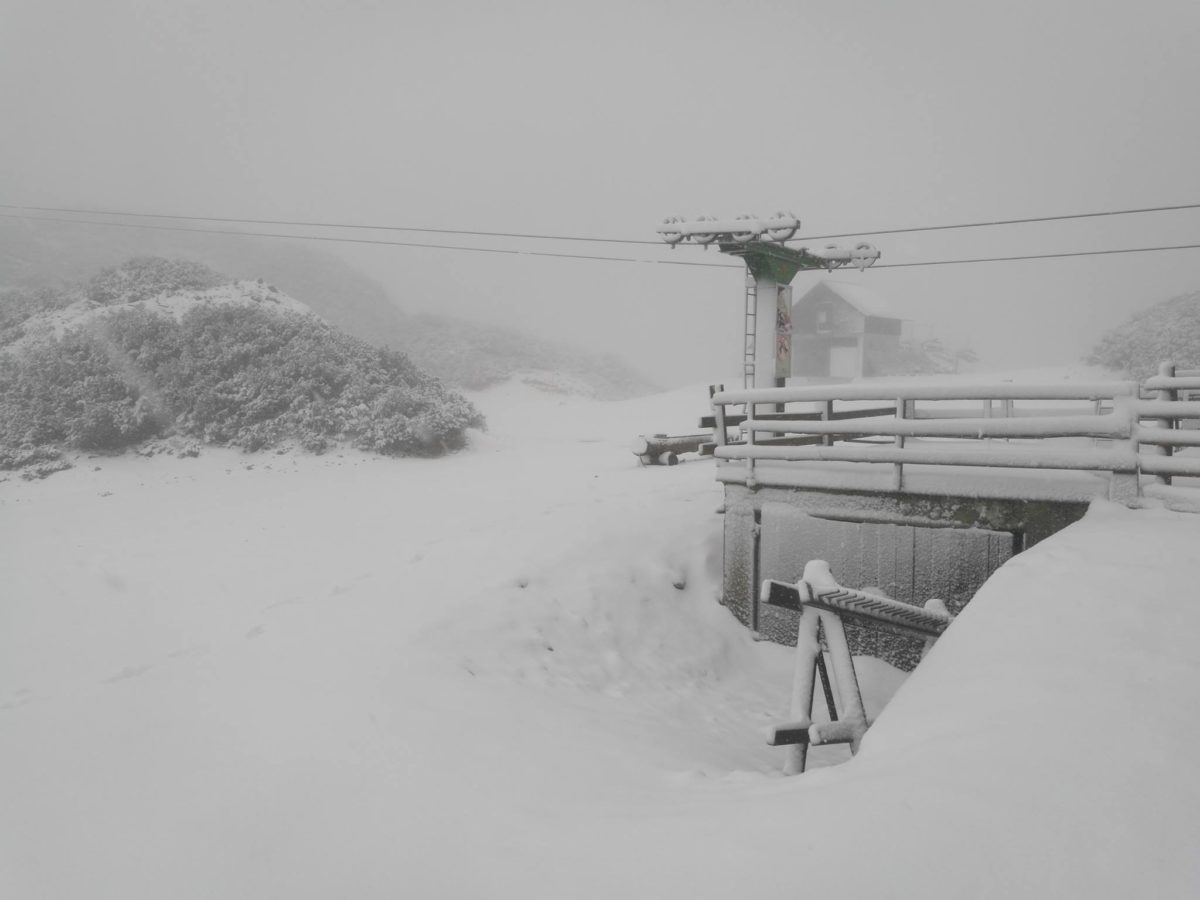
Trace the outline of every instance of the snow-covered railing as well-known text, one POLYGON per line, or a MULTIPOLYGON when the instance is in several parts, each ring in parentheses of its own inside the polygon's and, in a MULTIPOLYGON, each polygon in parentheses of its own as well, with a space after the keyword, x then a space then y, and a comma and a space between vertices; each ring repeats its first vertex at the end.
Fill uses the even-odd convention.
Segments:
POLYGON ((1178 370, 1174 364, 1168 362, 1160 365, 1158 375, 1146 380, 1142 390, 1152 398, 1139 401, 1138 408, 1141 418, 1138 430, 1138 441, 1146 447, 1139 452, 1140 472, 1155 476, 1155 483, 1143 489, 1146 494, 1170 501, 1182 502, 1200 509, 1200 493, 1200 489, 1174 483, 1174 478, 1200 478, 1200 455, 1179 455, 1187 449, 1200 447, 1200 374, 1200 370, 1178 370))
POLYGON ((1139 468, 1135 435, 1138 388, 1134 382, 1023 384, 872 383, 719 391, 712 398, 717 424, 725 419, 727 406, 743 405, 750 416, 740 423, 744 442, 721 441, 724 429, 715 428, 717 459, 744 462, 744 482, 751 486, 770 480, 770 474, 757 469, 761 461, 776 464, 826 462, 883 464, 893 466, 895 491, 904 489, 904 465, 919 465, 1033 469, 1068 469, 1122 473, 1134 479, 1139 468), (855 407, 870 403, 867 417, 855 416, 855 407), (881 417, 878 404, 887 402, 890 415, 881 417), (1076 439, 1067 443, 1053 439, 1076 439))
POLYGON ((805 463, 872 463, 893 467, 892 490, 903 491, 905 465, 1109 472, 1113 499, 1131 501, 1141 495, 1139 475, 1153 475, 1159 484, 1169 486, 1173 477, 1200 477, 1200 455, 1179 456, 1177 450, 1200 447, 1200 432, 1181 424, 1200 419, 1200 400, 1180 399, 1194 390, 1200 398, 1200 373, 1178 373, 1168 366, 1140 387, 1134 382, 1016 384, 1009 382, 964 384, 891 382, 716 391, 712 396, 715 455, 719 460, 744 462, 742 476, 727 472, 722 478, 751 485, 770 484, 782 465, 805 463), (729 427, 739 425, 743 440, 729 440, 729 427), (743 407, 745 416, 730 412, 730 407, 743 407))

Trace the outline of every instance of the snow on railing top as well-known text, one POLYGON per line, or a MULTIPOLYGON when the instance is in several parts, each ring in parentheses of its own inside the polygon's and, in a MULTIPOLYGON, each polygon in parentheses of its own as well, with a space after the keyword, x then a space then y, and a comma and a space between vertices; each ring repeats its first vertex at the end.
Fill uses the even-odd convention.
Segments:
POLYGON ((784 435, 789 434, 959 438, 963 439, 1083 437, 1127 438, 1131 436, 1133 425, 1130 416, 1108 415, 1075 415, 1048 417, 913 419, 851 419, 836 421, 792 421, 785 419, 762 420, 749 418, 744 424, 744 430, 784 435))
POLYGON ((1187 375, 1166 376, 1162 375, 1149 377, 1143 384, 1143 388, 1147 390, 1200 390, 1200 375, 1185 374, 1187 375))

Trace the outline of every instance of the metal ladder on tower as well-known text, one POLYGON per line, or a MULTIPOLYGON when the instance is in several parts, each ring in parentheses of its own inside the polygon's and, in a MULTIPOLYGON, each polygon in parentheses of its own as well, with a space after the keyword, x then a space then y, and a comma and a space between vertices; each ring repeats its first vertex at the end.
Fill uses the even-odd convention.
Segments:
POLYGON ((755 367, 757 318, 757 289, 755 279, 748 274, 745 284, 744 334, 743 357, 743 387, 748 389, 754 387, 756 371, 755 367))

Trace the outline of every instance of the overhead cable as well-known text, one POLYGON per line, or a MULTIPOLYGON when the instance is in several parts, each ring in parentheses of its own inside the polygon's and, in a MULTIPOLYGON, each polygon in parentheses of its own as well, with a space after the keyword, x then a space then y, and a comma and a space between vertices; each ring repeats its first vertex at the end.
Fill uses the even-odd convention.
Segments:
POLYGON ((149 218, 209 222, 293 227, 305 227, 410 232, 481 237, 629 244, 662 246, 659 240, 633 240, 573 235, 521 233, 384 225, 221 217, 148 213, 123 211, 27 206, 0 204, 0 209, 25 209, 42 212, 116 216, 136 218, 149 218))
MULTIPOLYGON (((360 238, 218 229, 203 229, 179 226, 83 220, 1 213, 0 218, 5 218, 73 224, 210 234, 387 246, 567 259, 734 269, 744 269, 741 264, 669 259, 653 259, 569 253, 511 248, 480 247, 360 238)), ((1001 256, 875 264, 872 269, 953 265, 1142 253, 1200 249, 1198 243, 1173 245, 1001 256)), ((654 241, 656 246, 665 246, 654 241)))
MULTIPOLYGON (((180 226, 70 219, 0 213, 0 218, 8 218, 71 224, 129 228, 250 237, 260 237, 356 244, 391 246, 541 257, 701 267, 744 268, 738 264, 676 259, 642 259, 638 258, 566 253, 513 248, 480 247, 330 236, 322 235, 278 233, 224 229, 204 229, 180 226)), ((664 246, 659 242, 650 242, 659 247, 664 246)))
MULTIPOLYGON (((661 241, 558 234, 526 233, 353 223, 164 214, 127 211, 0 204, 0 209, 77 214, 274 226, 411 232, 462 236, 643 245, 659 245, 661 241)), ((915 233, 1050 222, 1200 209, 1200 203, 1179 204, 1043 216, 978 221, 950 224, 907 227, 800 236, 791 240, 809 241, 862 236, 915 233)))
POLYGON ((1071 220, 1195 209, 1200 208, 1200 203, 1190 203, 1164 206, 1033 217, 939 225, 850 232, 834 234, 798 236, 792 240, 817 240, 854 237, 938 231, 1071 220))
POLYGON ((1095 256, 1185 250, 1200 249, 1200 243, 1196 244, 1188 244, 1081 251, 973 258, 925 261, 906 263, 875 264, 872 269, 983 263, 1095 256))

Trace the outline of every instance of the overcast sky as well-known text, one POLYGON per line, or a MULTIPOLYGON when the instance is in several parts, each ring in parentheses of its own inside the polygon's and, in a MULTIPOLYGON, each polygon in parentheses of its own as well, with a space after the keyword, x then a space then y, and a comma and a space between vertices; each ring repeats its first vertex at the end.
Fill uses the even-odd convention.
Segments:
MULTIPOLYGON (((653 240, 664 215, 793 212, 816 234, 1200 202, 1200 4, 1192 0, 1007 0, 864 0, 851 4, 802 2, 456 2, 225 0, 0 0, 0 203, 653 240)), ((401 306, 501 322, 622 355, 667 384, 726 378, 739 364, 743 278, 737 270, 381 247, 338 250, 384 283, 401 306)), ((992 365, 1035 365, 1074 361, 1105 331, 1142 306, 1200 287, 1200 250, 1094 258, 842 272, 834 276, 873 287, 907 318, 951 341, 968 341, 992 365)), ((1200 242, 1200 210, 1066 223, 871 238, 882 250, 882 263, 1200 242)), ((726 263, 714 250, 537 241, 537 250, 726 263)), ((534 248, 535 243, 459 238, 467 246, 534 248)), ((362 233, 364 237, 452 242, 421 235, 362 233)), ((794 285, 801 292, 820 277, 801 273, 794 285)))

